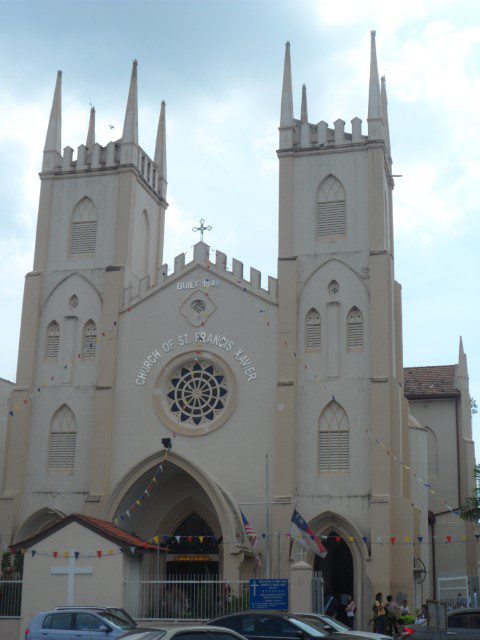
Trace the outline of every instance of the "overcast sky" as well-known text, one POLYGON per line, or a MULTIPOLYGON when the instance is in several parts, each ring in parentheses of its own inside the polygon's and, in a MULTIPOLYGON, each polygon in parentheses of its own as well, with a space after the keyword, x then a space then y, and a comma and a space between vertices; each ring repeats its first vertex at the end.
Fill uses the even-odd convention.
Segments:
POLYGON ((294 0, 188 0, 0 1, 0 290, 2 297, 0 357, 0 376, 14 380, 15 376, 24 274, 31 270, 43 145, 57 68, 63 70, 63 146, 85 143, 90 102, 97 109, 97 140, 102 144, 120 137, 132 58, 139 59, 140 144, 152 155, 160 100, 167 100, 168 201, 166 259, 189 249, 196 239, 190 229, 203 216, 213 227, 206 242, 262 271, 263 277, 276 274, 278 180, 276 155, 284 43, 291 40, 296 116, 299 112, 302 82, 307 84, 310 122, 344 120, 348 123, 356 115, 366 123, 370 29, 376 29, 380 73, 387 76, 394 173, 399 174, 394 193, 396 252, 396 277, 403 285, 404 342, 405 366, 456 363, 459 337, 462 333, 469 362, 472 395, 480 400, 480 334, 479 257, 480 219, 478 189, 480 181, 480 4, 476 1, 294 0))

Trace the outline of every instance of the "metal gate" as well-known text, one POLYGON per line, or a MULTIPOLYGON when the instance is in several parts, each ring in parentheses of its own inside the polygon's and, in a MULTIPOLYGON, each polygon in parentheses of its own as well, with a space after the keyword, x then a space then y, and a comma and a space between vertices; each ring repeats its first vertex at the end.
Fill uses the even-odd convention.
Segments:
POLYGON ((452 609, 460 607, 466 607, 470 606, 470 597, 469 580, 468 576, 460 576, 455 576, 438 578, 438 599, 441 601, 446 603, 448 609, 452 609))
POLYGON ((312 611, 316 613, 324 613, 324 582, 323 577, 321 572, 314 572, 312 579, 312 611))

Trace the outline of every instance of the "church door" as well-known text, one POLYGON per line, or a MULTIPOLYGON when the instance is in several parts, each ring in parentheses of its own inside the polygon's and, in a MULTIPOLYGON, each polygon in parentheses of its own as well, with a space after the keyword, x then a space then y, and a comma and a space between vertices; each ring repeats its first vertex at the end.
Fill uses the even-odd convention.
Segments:
POLYGON ((348 546, 345 542, 335 531, 329 533, 328 538, 322 542, 327 550, 327 554, 325 558, 315 557, 314 572, 321 572, 324 583, 324 588, 325 600, 328 600, 330 595, 334 595, 339 603, 339 608, 337 617, 340 621, 345 622, 346 618, 344 611, 346 596, 350 595, 354 597, 354 575, 353 560, 351 552, 348 546))
POLYGON ((170 576, 217 576, 219 572, 219 540, 215 537, 209 525, 197 514, 192 514, 182 522, 170 539, 168 546, 166 573, 170 576))

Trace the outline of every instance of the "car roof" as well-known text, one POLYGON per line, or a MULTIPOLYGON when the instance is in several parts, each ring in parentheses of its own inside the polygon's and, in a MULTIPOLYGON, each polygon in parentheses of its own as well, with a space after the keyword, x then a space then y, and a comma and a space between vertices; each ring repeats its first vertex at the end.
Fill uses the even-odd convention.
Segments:
POLYGON ((248 611, 238 612, 223 615, 209 621, 209 623, 226 618, 237 617, 247 615, 258 616, 267 615, 271 615, 281 617, 290 616, 294 616, 297 614, 292 614, 288 612, 283 612, 267 610, 261 611, 252 611, 246 610, 248 611))
POLYGON ((449 610, 448 615, 464 613, 480 613, 480 608, 471 608, 461 607, 463 608, 458 608, 450 611, 449 610))

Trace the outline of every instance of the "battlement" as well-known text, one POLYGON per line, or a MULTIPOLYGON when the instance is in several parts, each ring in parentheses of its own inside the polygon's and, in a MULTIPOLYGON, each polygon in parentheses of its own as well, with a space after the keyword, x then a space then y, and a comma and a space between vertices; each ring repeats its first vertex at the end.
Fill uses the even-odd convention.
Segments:
POLYGON ((104 148, 96 142, 91 149, 82 144, 78 147, 76 159, 72 159, 74 151, 70 146, 64 147, 63 154, 59 159, 59 163, 55 168, 55 173, 80 173, 114 169, 124 166, 133 166, 138 172, 144 182, 160 196, 162 195, 163 179, 157 165, 139 145, 130 143, 124 144, 121 140, 109 142, 104 148))
MULTIPOLYGON (((193 249, 193 259, 186 264, 185 253, 180 254, 174 258, 174 269, 169 274, 169 268, 167 264, 158 269, 156 283, 151 287, 149 275, 142 278, 134 278, 123 291, 123 310, 136 304, 159 289, 169 285, 181 276, 185 276, 198 266, 202 266, 213 275, 207 281, 212 281, 218 278, 228 281, 245 291, 256 295, 265 300, 276 304, 278 300, 278 280, 268 275, 268 289, 261 288, 262 273, 251 266, 249 279, 244 278, 244 264, 233 258, 231 270, 227 268, 227 255, 217 249, 215 252, 215 262, 210 261, 210 248, 205 242, 198 242, 193 249)), ((179 287, 188 289, 190 287, 179 287)))
POLYGON ((334 128, 329 128, 328 123, 323 120, 315 124, 294 119, 293 146, 297 148, 324 147, 329 147, 360 143, 364 143, 368 141, 368 136, 362 134, 362 120, 356 117, 351 120, 351 132, 345 132, 345 121, 338 119, 334 122, 334 128))

